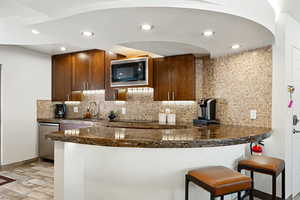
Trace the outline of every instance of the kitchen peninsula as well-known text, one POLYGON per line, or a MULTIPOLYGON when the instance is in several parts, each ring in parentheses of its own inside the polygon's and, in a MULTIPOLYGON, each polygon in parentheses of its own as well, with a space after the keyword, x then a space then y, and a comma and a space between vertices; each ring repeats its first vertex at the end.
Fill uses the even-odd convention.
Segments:
MULTIPOLYGON (((103 73, 104 80, 92 79, 88 72, 95 70, 93 63, 94 53, 104 59, 105 63, 110 63, 109 54, 99 50, 62 55, 53 58, 55 64, 59 64, 62 60, 74 68, 68 71, 75 81, 71 79, 65 86, 72 90, 61 90, 61 81, 66 80, 60 73, 54 74, 53 101, 42 100, 38 102, 38 122, 63 124, 59 132, 48 134, 47 138, 55 141, 55 151, 54 155, 55 167, 55 200, 66 200, 118 200, 122 199, 139 200, 182 200, 184 196, 184 178, 187 171, 201 167, 218 165, 235 169, 238 160, 246 155, 250 142, 263 140, 271 136, 271 92, 272 84, 271 75, 272 51, 271 47, 267 47, 218 58, 197 57, 190 55, 169 56, 162 58, 149 58, 149 80, 148 85, 139 87, 134 86, 117 88, 111 86, 111 73, 103 73), (98 118, 106 120, 112 111, 117 113, 117 122, 109 122, 105 120, 81 120, 90 109, 91 103, 98 105, 98 118), (203 116, 204 112, 206 117, 215 116, 221 124, 197 127, 192 126, 193 119, 203 116), (176 114, 176 125, 162 125, 158 123, 160 114, 176 114), (66 119, 54 119, 54 109, 58 103, 66 102, 66 119), (85 121, 84 127, 78 124, 74 125, 75 121, 85 121), (87 73, 79 73, 83 65, 87 73), (94 88, 97 84, 93 80, 99 80, 99 87, 94 88), (83 56, 91 61, 80 60, 83 56), (79 86, 72 88, 74 82, 79 86), (85 128, 90 122, 92 127, 85 128), (82 74, 87 75, 81 79, 82 74), (202 102, 202 99, 210 100, 202 102), (81 85, 82 90, 78 91, 81 85), (176 80, 177 84, 172 83, 176 80)), ((208 193, 191 184, 190 193, 191 199, 208 199, 208 193)), ((111 72, 109 65, 101 65, 105 72, 111 72)), ((59 65, 53 65, 54 69, 61 69, 59 65)))
POLYGON ((79 129, 67 130, 49 134, 46 137, 55 141, 69 142, 73 143, 93 145, 117 147, 158 148, 188 148, 211 147, 233 145, 248 143, 262 140, 268 138, 271 134, 271 129, 267 128, 221 125, 214 125, 199 127, 195 127, 181 124, 171 125, 164 125, 152 122, 129 122, 111 122, 103 121, 101 122, 97 122, 94 127, 79 129))
MULTIPOLYGON (((245 155, 247 143, 268 138, 271 134, 271 129, 240 126, 216 125, 201 127, 183 126, 165 127, 156 125, 152 127, 148 124, 143 128, 143 123, 133 123, 98 121, 94 127, 62 131, 49 134, 46 137, 55 141, 55 175, 56 199, 65 199, 80 200, 87 199, 91 200, 104 199, 129 199, 136 200, 140 199, 173 200, 184 199, 184 175, 190 169, 211 165, 221 165, 233 168, 236 161, 245 155)), ((208 193, 192 187, 191 194, 196 199, 208 199, 208 193)))

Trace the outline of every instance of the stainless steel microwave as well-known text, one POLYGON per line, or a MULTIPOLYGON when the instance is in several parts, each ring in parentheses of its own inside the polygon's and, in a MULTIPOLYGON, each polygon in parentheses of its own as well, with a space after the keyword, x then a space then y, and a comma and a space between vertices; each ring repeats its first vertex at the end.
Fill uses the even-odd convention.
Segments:
POLYGON ((148 58, 146 57, 140 57, 142 58, 137 58, 121 60, 115 60, 111 61, 111 87, 133 86, 149 85, 148 84, 148 58))

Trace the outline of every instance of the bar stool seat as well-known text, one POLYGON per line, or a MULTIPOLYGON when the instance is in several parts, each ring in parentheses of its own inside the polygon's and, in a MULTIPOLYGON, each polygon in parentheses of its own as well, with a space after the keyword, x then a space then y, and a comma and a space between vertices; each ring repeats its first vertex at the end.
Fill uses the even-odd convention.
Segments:
MULTIPOLYGON (((279 159, 271 157, 263 156, 251 156, 251 157, 245 160, 243 160, 239 161, 238 167, 238 171, 241 172, 241 170, 249 170, 251 173, 251 177, 253 181, 252 186, 254 189, 254 172, 257 172, 270 175, 272 176, 272 199, 277 199, 276 194, 276 179, 281 173, 282 175, 282 199, 285 199, 285 164, 284 160, 279 159)), ((239 198, 241 194, 239 193, 239 198)))
POLYGON ((241 160, 239 163, 239 167, 245 169, 257 171, 263 171, 263 173, 267 173, 273 175, 271 174, 276 174, 277 176, 284 170, 285 166, 285 164, 283 160, 275 158, 263 156, 251 156, 249 159, 245 160, 241 160))
POLYGON ((222 200, 225 195, 242 191, 247 191, 252 189, 252 182, 251 178, 242 174, 225 167, 219 166, 212 167, 206 167, 194 170, 188 172, 186 176, 186 200, 188 200, 188 185, 190 181, 196 184, 211 193, 211 199, 213 199, 220 196, 222 200))

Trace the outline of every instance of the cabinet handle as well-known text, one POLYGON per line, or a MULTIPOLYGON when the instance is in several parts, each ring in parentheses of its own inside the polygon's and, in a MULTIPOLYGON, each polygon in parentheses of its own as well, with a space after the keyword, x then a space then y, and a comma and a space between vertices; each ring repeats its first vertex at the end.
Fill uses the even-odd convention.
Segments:
POLYGON ((168 102, 170 99, 170 92, 168 92, 168 102))
POLYGON ((172 94, 173 102, 175 99, 175 92, 173 90, 172 94))
POLYGON ((70 95, 68 93, 67 97, 67 101, 70 101, 70 95))

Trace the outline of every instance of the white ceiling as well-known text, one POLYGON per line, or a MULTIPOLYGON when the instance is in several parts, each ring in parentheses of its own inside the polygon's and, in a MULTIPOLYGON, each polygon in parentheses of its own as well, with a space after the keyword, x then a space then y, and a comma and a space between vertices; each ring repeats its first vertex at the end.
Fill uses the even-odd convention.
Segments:
POLYGON ((277 0, 279 3, 280 8, 282 12, 287 12, 292 16, 299 22, 300 22, 300 1, 298 0, 277 0))
POLYGON ((129 48, 143 50, 141 51, 151 52, 161 56, 181 55, 186 54, 193 54, 201 56, 210 54, 207 50, 206 50, 197 46, 175 42, 154 41, 144 41, 140 42, 134 42, 124 43, 120 46, 124 46, 129 48))
MULTIPOLYGON (((134 48, 160 55, 170 55, 190 53, 199 54, 204 54, 209 53, 214 56, 237 52, 230 49, 231 45, 237 43, 241 44, 241 50, 252 49, 272 44, 274 39, 272 33, 266 28, 261 25, 247 19, 223 13, 196 9, 163 7, 146 7, 120 8, 99 10, 100 8, 111 7, 111 4, 118 2, 130 7, 130 0, 124 0, 45 0, 41 1, 35 0, 0 0, 1 4, 0 9, 0 44, 6 44, 21 45, 25 47, 50 54, 62 53, 58 50, 61 45, 67 47, 68 51, 74 51, 97 48, 106 50, 117 49, 116 46, 121 46, 130 48, 134 48), (154 29, 149 32, 142 32, 138 27, 143 23, 149 23, 154 25, 154 29), (89 39, 81 37, 80 32, 85 30, 89 30, 95 32, 95 37, 89 39), (216 32, 215 36, 211 38, 204 38, 200 33, 207 29, 211 29, 216 32), (37 29, 42 33, 39 35, 33 35, 30 29, 37 29)), ((219 6, 225 2, 222 0, 186 0, 184 1, 174 0, 174 2, 201 4, 206 4, 210 6, 219 6)))

